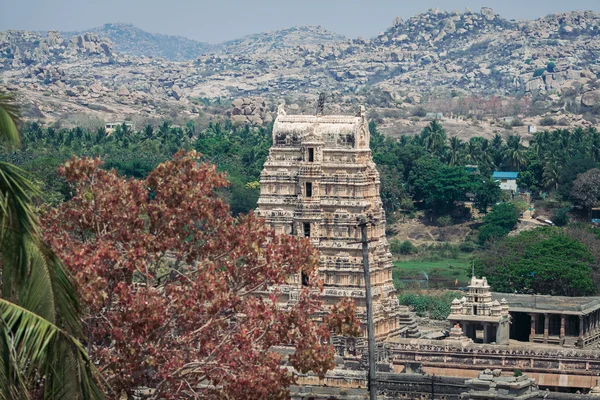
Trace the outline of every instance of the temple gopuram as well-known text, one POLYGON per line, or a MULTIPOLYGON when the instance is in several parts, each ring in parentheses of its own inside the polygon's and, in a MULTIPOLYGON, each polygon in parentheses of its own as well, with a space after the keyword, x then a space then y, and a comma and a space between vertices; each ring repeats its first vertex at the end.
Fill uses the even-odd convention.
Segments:
MULTIPOLYGON (((333 305, 343 297, 355 298, 363 323, 363 333, 366 338, 365 288, 362 261, 361 233, 358 224, 359 216, 368 216, 369 257, 374 315, 375 334, 378 341, 394 337, 415 337, 419 333, 407 307, 399 305, 392 279, 392 259, 385 233, 386 221, 379 192, 380 179, 369 148, 369 131, 364 106, 356 116, 323 115, 322 109, 315 115, 288 115, 280 105, 273 129, 273 143, 260 178, 260 195, 256 212, 280 234, 287 234, 310 238, 311 243, 320 253, 320 276, 324 282, 323 299, 326 305, 333 305)), ((305 277, 300 274, 290 278, 288 286, 283 288, 284 301, 293 302, 305 277)))

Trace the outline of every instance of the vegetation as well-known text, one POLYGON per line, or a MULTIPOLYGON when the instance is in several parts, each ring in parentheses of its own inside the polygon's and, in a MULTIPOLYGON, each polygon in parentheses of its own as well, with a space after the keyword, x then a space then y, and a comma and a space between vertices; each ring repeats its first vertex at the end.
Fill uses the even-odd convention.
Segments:
POLYGON ((80 128, 67 129, 43 128, 36 123, 26 124, 23 130, 23 150, 4 153, 4 158, 15 163, 30 172, 34 180, 40 184, 46 199, 51 205, 59 204, 70 196, 69 187, 64 179, 58 175, 58 167, 73 156, 86 157, 102 157, 106 168, 114 168, 120 175, 138 178, 144 178, 159 164, 168 160, 180 149, 195 149, 202 153, 205 161, 210 161, 218 165, 219 170, 226 172, 230 185, 222 189, 222 193, 229 203, 234 214, 244 213, 254 208, 258 197, 258 186, 246 184, 259 181, 259 176, 270 146, 272 137, 270 128, 252 129, 248 126, 236 127, 228 120, 223 123, 211 123, 204 129, 199 131, 191 122, 184 127, 172 126, 166 121, 157 129, 149 125, 138 131, 132 131, 130 127, 124 124, 120 126, 109 136, 103 127, 94 132, 80 128))
POLYGON ((287 389, 294 377, 280 366, 282 356, 269 351, 273 345, 287 343, 296 347, 290 362, 299 372, 315 371, 320 377, 333 366, 333 348, 326 343, 331 331, 352 335, 359 331, 353 301, 343 299, 322 323, 309 317, 322 307, 316 284, 318 256, 307 240, 289 236, 279 236, 254 215, 232 217, 229 206, 214 191, 227 184, 224 176, 216 172, 213 165, 199 162, 197 153, 181 151, 170 161, 160 164, 144 179, 123 179, 113 170, 102 170, 99 159, 71 159, 60 172, 73 188, 73 197, 48 213, 44 219, 45 237, 63 260, 77 283, 85 314, 85 332, 92 359, 99 366, 115 392, 132 395, 136 387, 156 388, 156 398, 288 398, 287 389), (266 298, 255 295, 271 286, 285 283, 289 277, 302 272, 310 278, 300 291, 298 303, 288 309, 278 308, 274 297, 266 298))
POLYGON ((480 276, 486 276, 490 284, 495 290, 500 292, 579 296, 592 295, 597 291, 592 277, 592 266, 596 260, 591 251, 580 241, 570 236, 560 228, 554 227, 545 227, 520 233, 517 237, 509 237, 493 243, 487 251, 476 261, 476 274, 480 276))
POLYGON ((505 237, 515 226, 519 218, 519 211, 514 203, 502 203, 493 207, 491 212, 486 215, 483 220, 483 224, 479 230, 479 238, 480 242, 485 242, 491 239, 505 237))
POLYGON ((445 320, 451 312, 451 302, 455 299, 459 299, 464 295, 460 292, 454 291, 448 291, 438 295, 429 295, 418 293, 406 293, 399 296, 400 304, 408 306, 415 311, 416 314, 421 317, 428 317, 435 320, 445 320))
MULTIPOLYGON (((90 362, 86 349, 82 343, 80 311, 75 289, 62 263, 41 239, 39 222, 32 203, 32 198, 41 194, 36 186, 26 178, 26 172, 3 161, 0 165, 0 377, 0 399, 25 399, 33 395, 39 398, 71 398, 102 399, 103 394, 98 384, 100 378, 95 366, 90 362)), ((6 146, 18 146, 20 142, 18 128, 18 109, 12 97, 0 93, 0 137, 6 146)))

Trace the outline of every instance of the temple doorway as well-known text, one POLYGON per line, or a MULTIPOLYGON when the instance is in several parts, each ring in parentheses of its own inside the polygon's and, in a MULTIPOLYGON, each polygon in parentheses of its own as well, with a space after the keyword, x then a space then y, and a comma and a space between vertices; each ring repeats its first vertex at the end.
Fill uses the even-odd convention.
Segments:
POLYGON ((510 328, 510 339, 524 342, 528 342, 531 329, 531 317, 528 313, 520 312, 511 312, 512 322, 510 328))

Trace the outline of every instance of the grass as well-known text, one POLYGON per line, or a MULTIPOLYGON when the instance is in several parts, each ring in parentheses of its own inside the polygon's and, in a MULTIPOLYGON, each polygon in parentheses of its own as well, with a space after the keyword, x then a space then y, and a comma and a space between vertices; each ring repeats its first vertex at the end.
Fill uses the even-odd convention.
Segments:
POLYGON ((394 261, 393 278, 398 290, 402 285, 400 281, 414 279, 425 279, 426 273, 429 282, 449 287, 454 286, 464 286, 470 278, 469 268, 471 264, 470 258, 466 256, 460 256, 456 258, 415 259, 403 261, 394 261), (454 285, 457 279, 459 284, 454 285))

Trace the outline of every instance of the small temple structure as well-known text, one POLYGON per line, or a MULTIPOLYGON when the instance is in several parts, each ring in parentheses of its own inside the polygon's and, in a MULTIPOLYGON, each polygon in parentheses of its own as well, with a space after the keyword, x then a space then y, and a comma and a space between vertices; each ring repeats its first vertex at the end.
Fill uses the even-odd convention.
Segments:
POLYGON ((451 312, 447 319, 452 329, 451 333, 456 336, 457 324, 462 329, 462 336, 483 343, 508 344, 510 335, 510 323, 509 306, 504 298, 500 301, 492 299, 492 294, 491 289, 485 277, 478 279, 473 276, 469 285, 467 296, 460 299, 453 300, 451 307, 451 312))
MULTIPOLYGON (((288 115, 280 104, 273 128, 273 143, 260 178, 260 195, 256 212, 279 233, 307 237, 320 253, 320 276, 324 282, 323 298, 327 307, 336 304, 343 296, 356 299, 359 311, 362 315, 364 336, 366 336, 366 310, 360 227, 358 223, 361 216, 367 216, 370 221, 368 227, 369 253, 375 334, 378 341, 393 337, 414 337, 419 333, 407 307, 399 305, 392 279, 392 259, 385 233, 386 221, 379 192, 380 188, 379 174, 373 161, 369 144, 370 136, 364 107, 355 115, 324 115, 321 106, 315 115, 288 115)), ((300 275, 290 278, 288 287, 284 288, 282 302, 293 301, 305 277, 300 275)))

